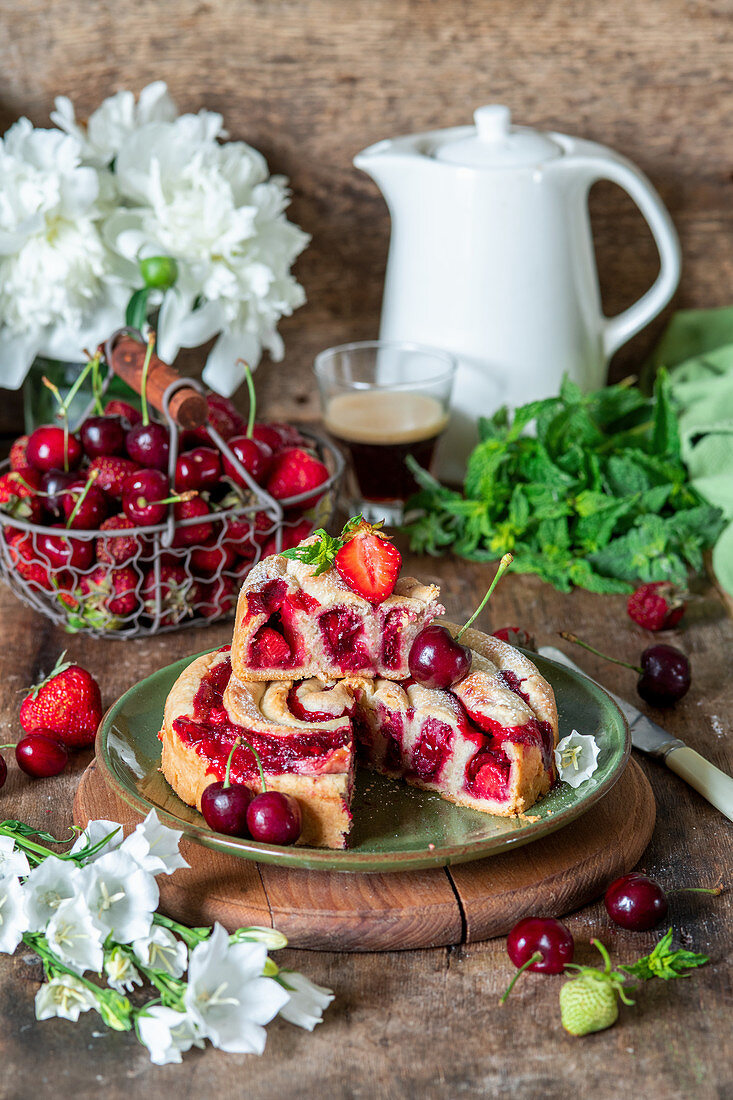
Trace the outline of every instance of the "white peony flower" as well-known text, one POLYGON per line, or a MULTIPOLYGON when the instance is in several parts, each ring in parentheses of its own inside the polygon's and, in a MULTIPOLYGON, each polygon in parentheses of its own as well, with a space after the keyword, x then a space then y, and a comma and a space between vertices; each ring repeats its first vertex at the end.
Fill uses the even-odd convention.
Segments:
POLYGON ((97 1001, 90 989, 77 978, 70 975, 64 975, 54 978, 40 987, 35 996, 35 1014, 38 1021, 56 1017, 60 1017, 74 1022, 78 1021, 81 1012, 85 1012, 97 1006, 97 1001))
POLYGON ((16 848, 15 842, 12 837, 0 836, 0 878, 8 875, 26 877, 30 872, 30 867, 27 857, 24 852, 16 848))
POLYGON ((86 827, 80 832, 70 850, 70 854, 77 854, 88 846, 94 846, 105 838, 108 838, 105 844, 90 860, 94 861, 103 855, 120 847, 124 839, 123 827, 120 823, 104 819, 95 819, 88 822, 86 827))
POLYGON ((154 925, 151 930, 149 936, 136 940, 132 944, 133 951, 141 965, 165 971, 172 977, 177 978, 181 977, 187 968, 188 960, 188 951, 185 943, 177 938, 167 929, 160 926, 154 925))
POLYGON ((195 1024, 188 1015, 160 1005, 147 1007, 137 1020, 137 1029, 140 1040, 149 1050, 151 1061, 157 1065, 182 1062, 181 1055, 193 1045, 204 1047, 204 1043, 199 1035, 195 1024))
POLYGON ((132 962, 127 952, 121 946, 115 946, 107 955, 104 962, 104 969, 107 976, 109 986, 121 994, 129 992, 137 985, 143 985, 141 976, 132 962))
POLYGON ((46 935, 49 946, 66 966, 81 974, 86 970, 100 971, 103 963, 103 940, 105 936, 103 928, 94 918, 85 899, 81 895, 61 902, 47 926, 46 935))
POLYGON ((65 900, 73 898, 79 894, 82 885, 81 870, 72 862, 50 855, 44 861, 31 871, 25 883, 25 891, 28 916, 28 927, 31 932, 43 931, 59 907, 65 900))
POLYGON ((81 871, 84 893, 92 912, 100 924, 119 943, 128 943, 148 935, 159 899, 159 890, 154 877, 140 867, 132 858, 120 849, 104 855, 81 871))
POLYGON ((84 345, 92 346, 106 336, 123 315, 129 291, 116 282, 116 272, 122 265, 102 241, 98 224, 107 207, 109 181, 81 162, 82 149, 76 138, 56 130, 34 129, 28 119, 20 118, 0 140, 0 383, 13 389, 21 383, 32 360, 38 354, 68 359, 81 356, 84 345))
POLYGON ((0 880, 0 952, 4 953, 13 954, 21 940, 23 934, 28 928, 24 891, 18 878, 13 875, 5 875, 0 880))
POLYGON ((554 751, 555 761, 559 777, 564 782, 568 783, 571 787, 576 788, 592 776, 597 768, 597 760, 600 750, 595 738, 589 735, 581 735, 575 729, 570 734, 560 741, 554 751))
POLYGON ((279 980, 290 993, 289 1001, 280 1009, 280 1015, 289 1022, 310 1031, 322 1020, 322 1013, 334 999, 333 992, 310 981, 305 975, 296 971, 280 970, 279 980))
POLYGON ((272 1020, 288 1001, 290 995, 271 978, 261 977, 267 956, 265 945, 255 943, 238 943, 231 945, 225 929, 217 922, 210 938, 194 948, 190 958, 188 982, 183 999, 189 1015, 203 1037, 208 1037, 216 1047, 228 1052, 262 1054, 266 1041, 265 1024, 272 1020))
POLYGON ((155 810, 151 810, 143 822, 138 824, 134 832, 127 837, 121 847, 122 851, 131 856, 145 870, 154 875, 161 873, 172 874, 176 869, 189 867, 187 861, 180 855, 179 846, 182 831, 174 830, 161 824, 155 810))
POLYGON ((50 113, 51 120, 61 129, 76 138, 81 145, 85 162, 98 167, 106 167, 116 156, 124 139, 142 125, 152 121, 171 121, 176 118, 178 112, 164 82, 157 81, 145 87, 140 93, 138 103, 131 91, 121 91, 109 97, 91 114, 85 128, 76 121, 74 107, 67 97, 57 97, 55 101, 56 110, 50 113))

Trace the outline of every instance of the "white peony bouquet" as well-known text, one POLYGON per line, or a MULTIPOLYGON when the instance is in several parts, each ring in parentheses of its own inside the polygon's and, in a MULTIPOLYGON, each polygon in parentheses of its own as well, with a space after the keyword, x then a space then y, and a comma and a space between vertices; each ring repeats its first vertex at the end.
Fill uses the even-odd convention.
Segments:
POLYGON ((36 355, 73 361, 126 321, 141 326, 151 311, 159 310, 157 325, 160 356, 172 362, 181 347, 196 347, 218 336, 205 366, 205 382, 229 396, 244 378, 238 358, 256 366, 265 348, 276 361, 284 355, 277 322, 305 302, 304 291, 289 269, 310 238, 284 215, 290 198, 285 176, 270 176, 264 157, 244 142, 226 142, 222 116, 208 111, 180 115, 163 81, 145 87, 137 98, 123 90, 105 100, 84 125, 77 121, 71 100, 60 96, 50 117, 58 129, 36 129, 23 117, 0 140, 0 385, 18 388, 36 355))
POLYGON ((299 972, 279 967, 267 952, 285 947, 288 939, 271 927, 240 928, 229 936, 223 926, 189 928, 157 912, 159 893, 156 877, 189 866, 179 852, 180 832, 162 825, 154 811, 125 839, 120 823, 104 820, 90 821, 66 853, 54 852, 39 841, 56 842, 53 837, 14 820, 0 821, 0 953, 13 954, 21 943, 41 957, 46 979, 34 996, 38 1020, 60 1017, 75 1022, 84 1011, 95 1010, 110 1029, 135 1032, 156 1065, 182 1061, 182 1053, 207 1041, 226 1052, 262 1054, 266 1044, 266 1025, 277 1016, 312 1032, 334 995, 299 972))

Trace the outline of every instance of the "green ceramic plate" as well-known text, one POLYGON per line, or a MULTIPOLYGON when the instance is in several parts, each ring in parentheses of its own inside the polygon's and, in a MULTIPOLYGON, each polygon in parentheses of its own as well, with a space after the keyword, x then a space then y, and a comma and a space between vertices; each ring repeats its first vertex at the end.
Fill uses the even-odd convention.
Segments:
POLYGON ((619 778, 630 754, 630 737, 625 719, 609 696, 588 678, 533 653, 532 658, 556 691, 561 738, 574 730, 595 736, 600 746, 597 772, 576 790, 562 783, 531 809, 533 820, 505 819, 454 806, 436 795, 388 779, 361 767, 358 772, 353 803, 354 823, 349 850, 344 851, 269 845, 214 833, 207 828, 201 815, 178 799, 159 772, 160 746, 157 737, 167 693, 192 656, 159 670, 130 689, 106 714, 97 740, 97 756, 114 791, 143 815, 155 807, 161 820, 205 846, 259 862, 304 869, 369 872, 405 871, 472 861, 533 841, 572 822, 602 798, 619 778))

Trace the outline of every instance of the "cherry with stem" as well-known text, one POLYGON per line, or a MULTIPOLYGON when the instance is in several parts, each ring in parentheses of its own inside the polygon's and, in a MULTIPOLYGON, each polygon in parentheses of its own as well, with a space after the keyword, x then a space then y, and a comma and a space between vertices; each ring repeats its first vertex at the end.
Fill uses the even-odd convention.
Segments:
POLYGON ((225 772, 224 780, 209 784, 202 793, 201 802, 201 810, 208 826, 217 831, 228 835, 247 836, 247 809, 253 798, 252 792, 245 784, 232 784, 230 774, 234 753, 244 742, 238 735, 235 739, 228 756, 225 772))
POLYGON ((672 705, 686 694, 691 684, 691 673, 689 661, 685 654, 675 647, 661 643, 654 644, 643 651, 640 665, 635 665, 617 658, 611 657, 580 639, 572 632, 560 631, 558 635, 565 640, 578 645, 595 655, 636 672, 639 676, 637 683, 637 692, 644 700, 654 706, 663 707, 672 705))

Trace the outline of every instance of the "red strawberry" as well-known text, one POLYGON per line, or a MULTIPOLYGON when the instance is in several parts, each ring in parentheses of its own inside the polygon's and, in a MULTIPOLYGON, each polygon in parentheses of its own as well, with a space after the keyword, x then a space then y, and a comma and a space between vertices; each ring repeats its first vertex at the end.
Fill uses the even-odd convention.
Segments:
POLYGON ((295 426, 282 422, 271 422, 267 423, 256 423, 253 427, 253 438, 268 445, 275 454, 288 447, 307 447, 306 441, 295 426))
POLYGON ((10 530, 6 535, 11 560, 13 567, 21 577, 41 588, 50 590, 53 586, 47 564, 39 560, 31 533, 17 530, 10 530))
POLYGON ((191 554, 191 564, 195 570, 207 576, 215 573, 223 569, 230 569, 236 558, 236 553, 231 545, 224 543, 220 546, 204 547, 196 547, 191 554))
MULTIPOLYGON (((211 522, 198 524, 188 524, 184 526, 177 526, 171 546, 178 547, 204 544, 211 539, 214 532, 211 522)), ((206 502, 199 496, 195 496, 190 499, 178 501, 174 505, 174 516, 177 525, 184 520, 211 515, 210 509, 206 502)))
POLYGON ((253 657, 258 666, 262 668, 273 667, 280 667, 290 659, 291 655, 290 647, 284 637, 272 628, 264 626, 257 633, 252 645, 253 657))
POLYGON ((21 705, 20 714, 20 723, 26 734, 40 729, 49 729, 68 747, 84 747, 92 744, 102 716, 101 694, 97 683, 88 671, 70 662, 65 662, 63 653, 50 675, 39 684, 34 686, 21 705))
POLYGON ((216 619, 225 617, 233 612, 237 599, 238 587, 233 578, 226 576, 222 576, 209 585, 205 586, 202 593, 202 605, 197 610, 205 619, 216 619))
POLYGON ((253 515, 243 516, 233 516, 226 519, 224 541, 233 545, 237 553, 245 555, 255 552, 256 547, 263 544, 276 522, 262 510, 253 515))
POLYGON ((27 455, 27 451, 28 435, 22 435, 15 440, 10 449, 9 461, 11 470, 21 470, 29 466, 27 455))
MULTIPOLYGON (((98 561, 109 564, 123 565, 128 563, 142 553, 145 548, 145 540, 139 536, 118 534, 97 538, 95 545, 95 552, 98 561)), ((106 519, 101 525, 100 530, 121 532, 135 530, 135 524, 123 514, 119 514, 106 519)))
POLYGON ((99 470, 95 485, 109 495, 117 499, 121 498, 123 484, 126 478, 141 469, 140 465, 130 459, 117 456, 99 456, 92 461, 88 470, 88 474, 93 470, 99 470))
POLYGON ((353 531, 347 542, 335 555, 334 565, 338 573, 351 589, 364 598, 374 602, 381 602, 391 595, 400 572, 402 561, 400 552, 384 535, 369 524, 362 522, 353 531))
POLYGON ((128 422, 131 427, 142 421, 142 413, 136 408, 126 401, 118 399, 112 399, 105 405, 104 412, 104 416, 119 416, 128 422))
POLYGON ((673 628, 679 623, 685 611, 686 605, 683 594, 677 586, 666 580, 642 584, 629 598, 627 604, 627 611, 630 618, 646 629, 653 631, 673 628))
POLYGON ((135 570, 128 566, 110 570, 104 566, 98 566, 88 575, 81 578, 79 589, 81 599, 82 617, 87 625, 93 625, 104 628, 115 629, 121 625, 117 620, 131 615, 138 609, 139 603, 137 592, 139 578, 135 570))
MULTIPOLYGON (((297 447, 285 449, 276 455, 266 485, 267 490, 275 499, 283 500, 298 496, 318 487, 328 479, 329 473, 327 467, 308 451, 297 447)), ((317 493, 305 500, 297 503, 302 510, 311 507, 320 499, 323 493, 317 493)))
POLYGON ((41 498, 36 495, 36 490, 40 489, 40 474, 34 469, 27 466, 0 476, 0 510, 13 517, 33 523, 37 523, 40 519, 42 509, 41 498))
POLYGON ((501 628, 492 632, 493 636, 514 646, 518 646, 527 649, 532 650, 536 650, 536 643, 534 637, 521 627, 515 626, 501 628))
POLYGON ((145 614, 155 619, 157 606, 156 593, 160 598, 160 626, 175 625, 187 616, 192 615, 196 604, 200 601, 200 585, 189 576, 182 565, 164 563, 160 565, 160 585, 156 581, 154 568, 149 569, 144 578, 141 593, 144 603, 145 614))

